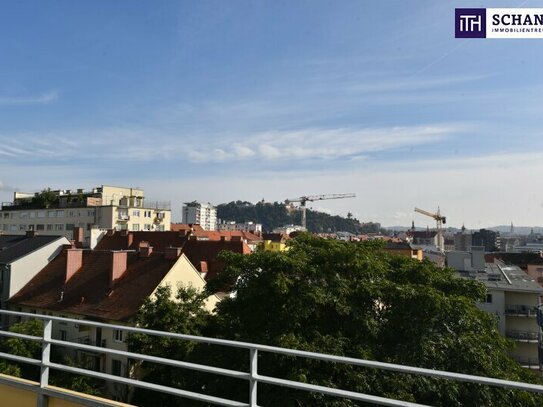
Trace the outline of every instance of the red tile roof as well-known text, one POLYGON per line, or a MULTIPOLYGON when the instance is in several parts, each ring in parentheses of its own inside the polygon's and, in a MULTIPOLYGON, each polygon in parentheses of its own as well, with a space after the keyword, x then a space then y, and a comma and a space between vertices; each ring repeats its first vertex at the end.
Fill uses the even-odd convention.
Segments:
POLYGON ((129 252, 127 256, 127 269, 120 278, 110 284, 111 263, 112 253, 105 251, 96 251, 84 250, 83 255, 83 266, 65 284, 66 262, 66 250, 64 250, 54 259, 14 296, 8 300, 10 304, 52 311, 82 315, 89 317, 114 321, 125 321, 133 317, 142 305, 145 299, 150 296, 175 263, 177 259, 166 259, 163 255, 154 254, 149 257, 140 257, 134 252, 129 252))
POLYGON ((169 247, 181 247, 183 252, 198 271, 202 273, 207 273, 206 277, 207 281, 217 275, 224 266, 217 258, 218 254, 224 250, 243 254, 247 254, 251 253, 251 249, 244 241, 240 240, 199 240, 198 236, 181 236, 180 232, 173 232, 169 231, 161 232, 156 231, 152 232, 147 231, 122 233, 117 231, 112 235, 105 235, 94 250, 138 250, 139 242, 148 242, 151 247, 153 247, 153 252, 163 252, 169 247), (206 272, 206 266, 201 266, 205 263, 208 267, 206 272))

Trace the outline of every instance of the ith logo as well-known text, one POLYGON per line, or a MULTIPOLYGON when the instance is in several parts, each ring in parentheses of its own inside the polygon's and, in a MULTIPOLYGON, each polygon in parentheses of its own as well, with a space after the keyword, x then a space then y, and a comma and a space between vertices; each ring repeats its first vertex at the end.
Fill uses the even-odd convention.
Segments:
POLYGON ((486 9, 455 9, 455 38, 486 38, 486 9))

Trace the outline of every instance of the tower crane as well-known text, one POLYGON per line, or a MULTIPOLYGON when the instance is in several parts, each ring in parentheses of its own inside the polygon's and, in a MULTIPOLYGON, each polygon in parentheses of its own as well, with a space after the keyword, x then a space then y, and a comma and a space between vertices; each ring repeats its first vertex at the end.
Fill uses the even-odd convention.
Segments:
POLYGON ((443 224, 446 224, 446 216, 441 215, 439 206, 436 213, 432 213, 428 211, 421 209, 415 207, 414 211, 429 217, 433 218, 436 222, 438 242, 438 247, 441 252, 444 252, 444 239, 442 229, 443 224))
POLYGON ((354 198, 356 195, 353 193, 347 193, 345 194, 329 194, 325 195, 303 196, 298 198, 290 199, 285 200, 285 204, 296 202, 300 202, 300 206, 302 213, 301 226, 307 231, 306 210, 306 203, 321 200, 339 199, 350 198, 354 198))

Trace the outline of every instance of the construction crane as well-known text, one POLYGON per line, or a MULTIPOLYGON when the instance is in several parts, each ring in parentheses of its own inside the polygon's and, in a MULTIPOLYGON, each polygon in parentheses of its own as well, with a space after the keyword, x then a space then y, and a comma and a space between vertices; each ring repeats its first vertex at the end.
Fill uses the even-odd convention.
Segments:
POLYGON ((441 252, 444 252, 444 239, 442 229, 443 224, 446 224, 446 216, 441 215, 439 206, 436 213, 432 213, 428 211, 420 209, 415 207, 414 211, 432 218, 437 221, 436 222, 438 242, 438 247, 441 252))
POLYGON ((339 199, 350 198, 354 198, 356 195, 353 193, 348 193, 344 194, 333 194, 323 195, 307 196, 303 196, 298 198, 290 199, 285 200, 285 204, 289 204, 295 202, 300 202, 300 207, 302 211, 302 216, 301 225, 305 231, 307 229, 306 212, 306 203, 321 200, 339 199))

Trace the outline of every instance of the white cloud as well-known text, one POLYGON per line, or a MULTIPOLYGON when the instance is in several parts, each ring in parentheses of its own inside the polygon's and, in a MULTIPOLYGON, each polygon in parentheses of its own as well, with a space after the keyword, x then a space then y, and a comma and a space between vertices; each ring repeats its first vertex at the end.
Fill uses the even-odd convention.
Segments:
POLYGON ((53 103, 57 101, 59 96, 57 91, 50 91, 45 93, 37 95, 23 96, 0 96, 0 105, 24 105, 45 104, 49 104, 53 103))

